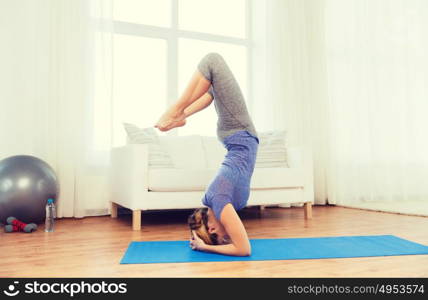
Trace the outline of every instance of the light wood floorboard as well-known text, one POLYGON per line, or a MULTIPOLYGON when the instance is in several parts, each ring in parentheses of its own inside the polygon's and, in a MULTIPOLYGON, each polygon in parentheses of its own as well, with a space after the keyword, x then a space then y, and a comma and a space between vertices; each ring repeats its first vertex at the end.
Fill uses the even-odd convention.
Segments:
MULTIPOLYGON (((169 240, 187 240, 189 236, 186 221, 190 211, 142 212, 142 231, 132 231, 131 215, 119 215, 117 219, 113 219, 108 216, 79 219, 63 219, 57 220, 55 233, 44 233, 42 227, 36 232, 31 234, 19 233, 7 234, 0 230, 0 277, 428 277, 428 255, 332 259, 203 263, 119 265, 119 263, 130 241, 169 240)), ((261 210, 255 207, 246 209, 240 213, 249 234, 250 238, 320 237, 327 236, 390 234, 416 242, 428 245, 428 217, 408 216, 332 206, 313 206, 312 219, 304 219, 303 208, 268 208, 261 210)))

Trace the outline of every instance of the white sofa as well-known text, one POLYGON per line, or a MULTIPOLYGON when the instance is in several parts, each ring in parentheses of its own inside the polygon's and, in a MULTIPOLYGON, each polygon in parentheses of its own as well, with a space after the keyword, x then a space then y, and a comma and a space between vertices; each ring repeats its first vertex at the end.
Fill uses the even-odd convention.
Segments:
MULTIPOLYGON (((178 137, 170 136, 161 136, 160 141, 168 150, 174 163, 174 168, 158 168, 150 167, 149 160, 149 146, 145 144, 132 144, 113 148, 111 154, 111 216, 116 219, 119 206, 133 210, 132 230, 141 230, 141 211, 171 209, 190 209, 202 207, 202 197, 207 186, 215 176, 227 151, 215 137, 191 136, 178 137)), ((311 209, 314 198, 312 157, 306 148, 292 147, 287 149, 288 167, 256 167, 251 181, 251 191, 247 206, 267 206, 297 203, 303 204, 305 218, 311 218, 312 213, 311 209)))

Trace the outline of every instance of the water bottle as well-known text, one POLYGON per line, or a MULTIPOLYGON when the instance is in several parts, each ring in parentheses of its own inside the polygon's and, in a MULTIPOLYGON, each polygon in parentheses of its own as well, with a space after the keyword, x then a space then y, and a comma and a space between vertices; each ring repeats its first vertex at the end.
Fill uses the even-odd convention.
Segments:
POLYGON ((54 230, 54 221, 56 213, 55 205, 53 199, 49 198, 46 205, 46 211, 45 228, 45 232, 53 232, 54 230))

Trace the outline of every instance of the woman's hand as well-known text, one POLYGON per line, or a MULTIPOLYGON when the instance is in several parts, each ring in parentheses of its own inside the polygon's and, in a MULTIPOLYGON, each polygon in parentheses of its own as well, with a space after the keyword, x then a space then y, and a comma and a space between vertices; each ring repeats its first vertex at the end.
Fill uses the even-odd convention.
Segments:
POLYGON ((202 239, 198 237, 198 236, 192 229, 192 236, 190 240, 190 247, 194 250, 204 251, 206 245, 202 239))

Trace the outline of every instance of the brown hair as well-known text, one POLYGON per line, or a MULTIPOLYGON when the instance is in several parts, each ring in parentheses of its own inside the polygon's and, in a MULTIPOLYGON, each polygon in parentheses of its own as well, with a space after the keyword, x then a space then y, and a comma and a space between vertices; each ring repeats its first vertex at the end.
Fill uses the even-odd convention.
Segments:
POLYGON ((210 234, 208 230, 208 218, 207 211, 208 213, 208 208, 197 208, 188 218, 188 223, 191 231, 195 231, 199 238, 200 238, 206 243, 204 244, 217 245, 218 243, 217 234, 213 233, 214 234, 210 234))

